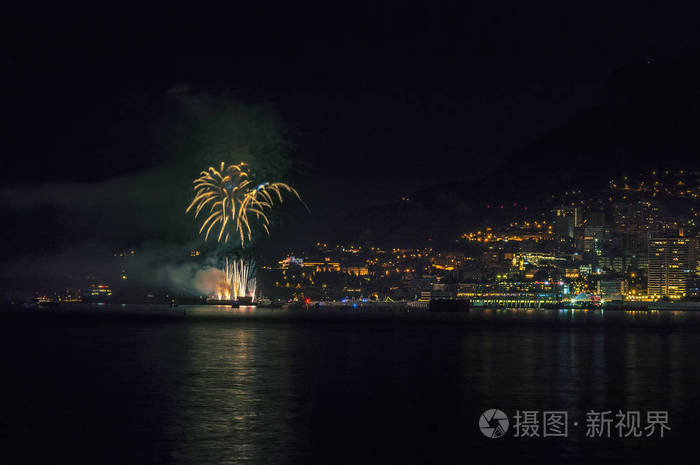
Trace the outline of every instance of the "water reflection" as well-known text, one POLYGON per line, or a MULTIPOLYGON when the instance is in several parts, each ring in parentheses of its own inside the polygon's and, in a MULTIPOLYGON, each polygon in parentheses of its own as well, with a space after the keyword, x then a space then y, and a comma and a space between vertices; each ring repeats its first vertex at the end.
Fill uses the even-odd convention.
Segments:
POLYGON ((173 439, 170 457, 212 463, 263 463, 270 450, 294 452, 295 425, 291 367, 289 362, 292 352, 289 342, 289 332, 272 328, 238 327, 225 324, 219 325, 205 322, 189 325, 182 341, 185 350, 178 382, 180 389, 173 400, 171 421, 167 427, 166 437, 173 439))
POLYGON ((652 462, 694 447, 699 429, 693 420, 700 407, 696 389, 700 379, 696 361, 700 346, 696 313, 618 312, 596 310, 476 309, 464 315, 403 315, 396 317, 336 316, 241 309, 187 308, 186 316, 164 319, 105 320, 86 324, 80 319, 27 320, 0 327, 0 348, 4 354, 27 354, 27 358, 5 357, 8 379, 19 379, 4 412, 1 434, 17 447, 11 457, 24 456, 42 464, 58 453, 70 454, 78 437, 84 454, 95 463, 165 462, 170 463, 367 463, 438 463, 483 456, 498 462, 542 462, 542 457, 564 457, 556 463, 572 462, 583 454, 595 454, 626 463, 652 462), (565 410, 582 425, 565 441, 485 440, 476 427, 478 416, 487 408, 499 408, 511 415, 518 410, 565 410), (652 441, 596 443, 585 439, 585 413, 591 410, 669 410, 672 432, 661 445, 652 441), (23 442, 23 431, 34 431, 49 444, 43 449, 33 448, 31 437, 23 442))

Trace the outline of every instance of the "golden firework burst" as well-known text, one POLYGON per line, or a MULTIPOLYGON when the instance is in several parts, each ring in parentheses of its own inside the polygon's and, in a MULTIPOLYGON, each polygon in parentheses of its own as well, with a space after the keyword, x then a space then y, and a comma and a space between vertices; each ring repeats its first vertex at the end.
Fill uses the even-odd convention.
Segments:
POLYGON ((213 167, 201 172, 199 177, 194 180, 195 197, 186 210, 187 214, 194 209, 196 219, 204 211, 207 216, 198 232, 204 235, 206 241, 213 229, 218 228, 217 241, 228 242, 232 232, 240 237, 241 245, 252 239, 253 227, 256 221, 269 236, 270 221, 266 212, 274 206, 276 201, 283 203, 283 192, 291 193, 301 201, 301 197, 295 189, 284 183, 278 182, 272 183, 266 182, 254 186, 248 165, 244 163, 226 165, 225 162, 221 162, 219 170, 213 167))

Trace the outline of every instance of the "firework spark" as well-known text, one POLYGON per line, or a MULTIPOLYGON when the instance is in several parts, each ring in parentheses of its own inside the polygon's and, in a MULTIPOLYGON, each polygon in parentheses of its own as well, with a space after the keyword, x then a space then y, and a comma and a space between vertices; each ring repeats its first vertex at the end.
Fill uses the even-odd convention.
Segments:
POLYGON ((206 241, 213 230, 218 230, 217 241, 228 242, 232 232, 240 237, 241 245, 252 239, 253 225, 250 220, 256 221, 269 236, 270 220, 265 212, 273 207, 276 201, 283 203, 283 192, 291 193, 301 201, 301 197, 295 189, 282 182, 253 184, 248 166, 244 163, 226 165, 223 161, 218 169, 212 167, 200 173, 200 177, 194 180, 195 197, 187 209, 187 213, 194 209, 196 219, 203 211, 208 215, 202 224, 199 233, 204 235, 206 241))
POLYGON ((217 298, 220 300, 228 300, 230 299, 237 300, 241 297, 250 297, 253 301, 255 298, 256 285, 255 270, 255 266, 253 261, 247 262, 241 259, 235 260, 226 258, 224 268, 224 277, 217 291, 217 298))
POLYGON ((254 299, 256 283, 256 279, 253 275, 255 270, 253 262, 248 263, 242 259, 229 261, 227 257, 225 265, 225 270, 226 280, 231 290, 231 294, 234 300, 241 296, 249 296, 254 299))

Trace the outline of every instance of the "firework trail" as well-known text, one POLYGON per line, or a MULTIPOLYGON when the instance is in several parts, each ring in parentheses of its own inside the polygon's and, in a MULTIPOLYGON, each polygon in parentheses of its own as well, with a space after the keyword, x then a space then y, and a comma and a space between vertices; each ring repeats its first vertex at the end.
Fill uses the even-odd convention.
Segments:
POLYGON ((255 185, 251 179, 250 169, 245 163, 226 165, 223 161, 218 169, 212 167, 200 173, 200 177, 194 180, 195 197, 186 210, 187 214, 194 209, 196 219, 203 212, 208 215, 202 224, 198 234, 204 234, 206 241, 213 230, 218 231, 217 242, 228 242, 232 232, 240 237, 241 246, 252 239, 252 226, 256 221, 269 236, 270 221, 266 213, 276 202, 283 203, 282 193, 286 192, 295 195, 301 202, 301 197, 295 189, 288 185, 280 182, 270 183, 266 182, 255 185))
POLYGON ((224 282, 220 285, 219 298, 238 300, 239 297, 251 297, 254 301, 256 287, 255 266, 253 261, 247 262, 242 259, 233 260, 225 259, 224 272, 224 282))

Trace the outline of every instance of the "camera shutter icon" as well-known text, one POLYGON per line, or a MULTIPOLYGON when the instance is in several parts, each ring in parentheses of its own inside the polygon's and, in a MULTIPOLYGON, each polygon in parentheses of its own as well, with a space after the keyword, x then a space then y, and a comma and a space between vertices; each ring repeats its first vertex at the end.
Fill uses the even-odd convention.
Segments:
POLYGON ((482 414, 479 420, 479 427, 482 434, 489 438, 499 438, 505 435, 509 426, 509 421, 507 416, 503 411, 496 409, 489 409, 482 414))

